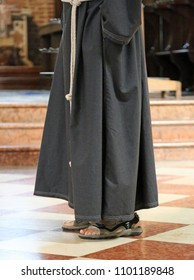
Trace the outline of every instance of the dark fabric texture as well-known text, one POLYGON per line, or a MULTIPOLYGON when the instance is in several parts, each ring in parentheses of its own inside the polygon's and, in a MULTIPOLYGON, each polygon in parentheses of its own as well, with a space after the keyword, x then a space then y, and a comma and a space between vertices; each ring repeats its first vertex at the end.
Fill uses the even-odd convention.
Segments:
POLYGON ((63 31, 51 89, 37 172, 35 188, 35 195, 60 198, 68 201, 70 206, 75 209, 75 218, 83 220, 99 221, 103 219, 112 220, 125 220, 133 218, 135 210, 156 207, 158 203, 157 187, 152 138, 149 98, 147 86, 147 76, 141 30, 141 0, 94 0, 80 5, 77 12, 77 52, 72 107, 72 111, 70 116, 69 102, 64 97, 68 93, 70 81, 70 54, 71 4, 63 3, 63 31), (71 167, 68 165, 71 160, 71 167))

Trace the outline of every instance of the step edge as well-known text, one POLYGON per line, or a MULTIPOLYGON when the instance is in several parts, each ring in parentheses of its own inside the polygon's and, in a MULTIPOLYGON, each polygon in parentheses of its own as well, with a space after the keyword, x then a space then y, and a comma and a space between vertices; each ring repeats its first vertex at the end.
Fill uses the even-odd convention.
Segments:
POLYGON ((45 108, 43 109, 47 108, 48 104, 49 103, 44 102, 40 103, 35 103, 31 102, 33 103, 0 103, 0 108, 6 108, 4 109, 11 108, 9 109, 14 108, 37 108, 35 109, 40 108, 45 108))
POLYGON ((2 122, 4 123, 0 123, 0 128, 1 130, 6 129, 34 129, 32 128, 36 129, 38 128, 42 129, 44 127, 44 123, 42 122, 38 123, 40 122, 16 122, 18 123, 9 122, 11 123, 7 122, 2 122))
POLYGON ((153 106, 170 106, 168 105, 172 106, 171 105, 175 106, 179 105, 177 106, 188 105, 194 105, 194 100, 169 100, 171 101, 163 100, 165 101, 159 100, 150 100, 150 105, 153 106))
POLYGON ((34 151, 38 151, 39 153, 40 149, 40 146, 36 145, 16 145, 4 146, 0 145, 0 152, 19 152, 34 151))
POLYGON ((154 142, 153 144, 154 148, 194 148, 194 142, 154 142))
POLYGON ((190 119, 186 120, 152 120, 151 122, 153 126, 169 126, 176 125, 174 126, 189 125, 194 125, 194 119, 190 119))

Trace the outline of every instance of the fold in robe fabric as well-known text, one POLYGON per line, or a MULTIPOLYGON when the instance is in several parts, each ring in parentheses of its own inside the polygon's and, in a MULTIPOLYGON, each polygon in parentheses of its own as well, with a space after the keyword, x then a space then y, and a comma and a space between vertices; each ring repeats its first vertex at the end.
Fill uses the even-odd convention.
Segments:
POLYGON ((37 170, 35 189, 35 195, 65 199, 74 210, 76 219, 95 221, 99 221, 103 219, 112 220, 126 220, 132 218, 136 210, 155 207, 158 205, 158 199, 152 136, 149 97, 147 85, 147 77, 141 26, 141 0, 94 0, 89 2, 82 3, 77 9, 77 43, 75 72, 71 114, 70 113, 69 103, 64 97, 68 93, 70 84, 71 22, 71 4, 63 3, 63 31, 51 89, 40 154, 37 170))

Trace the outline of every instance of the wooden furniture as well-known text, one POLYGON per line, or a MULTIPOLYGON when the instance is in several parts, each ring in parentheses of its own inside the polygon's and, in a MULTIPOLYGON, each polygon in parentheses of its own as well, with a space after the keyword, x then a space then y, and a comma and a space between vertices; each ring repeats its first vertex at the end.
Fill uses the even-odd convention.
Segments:
POLYGON ((55 0, 55 17, 57 18, 61 18, 62 8, 63 4, 62 1, 58 0, 55 0))
POLYGON ((42 67, 42 71, 49 72, 54 70, 55 63, 59 45, 60 44, 61 34, 61 23, 59 22, 51 22, 46 25, 41 27, 40 26, 39 32, 41 40, 40 45, 40 50, 42 54, 42 58, 41 63, 42 67))
POLYGON ((55 0, 55 18, 49 20, 51 21, 46 25, 39 28, 40 42, 40 47, 39 49, 42 54, 41 56, 41 60, 42 70, 40 74, 45 75, 52 76, 54 69, 57 55, 60 42, 61 38, 62 30, 61 24, 62 10, 63 4, 60 0, 55 0))
POLYGON ((45 77, 40 77, 40 69, 42 69, 38 66, 31 66, 33 67, 25 66, 0 66, 0 89, 12 89, 16 90, 16 89, 20 90, 25 89, 32 89, 30 90, 39 89, 47 89, 50 85, 50 81, 45 77))
MULTIPOLYGON (((170 91, 174 91, 175 93, 176 99, 180 99, 182 95, 182 86, 181 82, 176 80, 164 79, 157 77, 154 78, 148 77, 148 88, 150 93, 153 92, 161 92, 162 97, 165 97, 165 94, 170 91)), ((157 33, 157 28, 159 28, 159 19, 158 17, 154 15, 153 10, 151 7, 151 12, 153 17, 151 18, 150 25, 152 25, 153 23, 155 33, 153 34, 150 46, 146 46, 148 55, 147 57, 148 59, 152 57, 152 53, 156 50, 154 49, 159 49, 159 36, 155 36, 157 33)), ((146 42, 145 33, 146 33, 145 28, 145 23, 144 10, 142 6, 142 26, 144 37, 145 42, 146 42)))
POLYGON ((193 17, 194 11, 194 0, 174 0, 158 1, 153 4, 145 8, 145 40, 148 70, 148 74, 154 77, 159 75, 161 77, 168 77, 173 80, 179 80, 182 84, 183 92, 194 92, 194 21, 193 17), (159 44, 156 39, 159 38, 159 44), (154 34, 152 36, 148 34, 154 34))
POLYGON ((182 85, 180 81, 164 79, 160 78, 148 78, 148 85, 149 91, 150 93, 155 92, 161 92, 162 97, 165 97, 165 94, 170 91, 175 92, 176 99, 181 99, 182 93, 182 85))

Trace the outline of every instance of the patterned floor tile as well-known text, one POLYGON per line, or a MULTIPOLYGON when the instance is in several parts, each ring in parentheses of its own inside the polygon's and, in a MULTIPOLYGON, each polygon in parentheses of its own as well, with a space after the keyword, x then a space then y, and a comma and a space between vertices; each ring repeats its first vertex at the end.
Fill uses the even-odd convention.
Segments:
POLYGON ((0 186, 0 196, 9 196, 9 197, 11 196, 20 195, 27 192, 31 192, 31 196, 32 195, 34 187, 33 185, 19 184, 3 183, 1 183, 0 186))
POLYGON ((63 232, 61 227, 64 221, 74 219, 74 212, 68 205, 66 201, 57 199, 42 197, 33 196, 36 170, 34 168, 0 168, 0 260, 42 260, 66 260, 73 259, 88 260, 103 259, 120 260, 137 259, 147 260, 151 259, 156 260, 194 260, 194 175, 193 171, 194 165, 194 161, 172 161, 164 162, 156 162, 160 207, 138 211, 143 229, 143 233, 137 237, 125 237, 112 240, 98 241, 89 241, 83 240, 78 237, 78 232, 63 232))
POLYGON ((176 200, 184 199, 188 197, 187 195, 173 194, 159 194, 159 203, 160 205, 166 203, 173 201, 178 201, 176 200))
POLYGON ((34 187, 35 183, 35 178, 34 177, 30 177, 30 178, 18 180, 14 182, 16 182, 20 184, 33 185, 34 187))
POLYGON ((170 160, 166 161, 158 161, 156 162, 156 166, 157 170, 160 168, 167 167, 172 168, 173 166, 173 168, 177 167, 182 168, 193 168, 194 166, 194 161, 192 160, 179 160, 173 161, 170 160))
POLYGON ((0 197, 0 204, 1 209, 6 209, 20 211, 27 211, 39 208, 55 205, 61 204, 61 201, 57 199, 43 198, 33 196, 33 193, 31 197, 14 196, 4 197, 0 197))
POLYGON ((74 210, 70 208, 66 202, 58 205, 50 206, 42 208, 37 209, 34 211, 47 212, 54 213, 58 213, 65 214, 63 213, 70 214, 74 214, 74 210))
MULTIPOLYGON (((8 240, 13 239, 15 239, 17 237, 27 237, 25 236, 41 232, 39 229, 39 231, 37 230, 21 229, 20 228, 18 229, 17 227, 13 228, 5 228, 1 227, 0 241, 8 240)), ((11 220, 10 222, 12 222, 11 220)))
MULTIPOLYGON (((184 227, 183 227, 172 230, 152 236, 145 238, 146 240, 150 240, 168 242, 174 243, 189 244, 193 244, 194 247, 194 225, 189 225, 184 227)), ((194 258, 194 255, 193 256, 194 258)))
POLYGON ((164 242, 151 241, 145 240, 139 240, 134 242, 119 246, 106 250, 100 251, 96 253, 85 255, 84 257, 97 259, 108 260, 194 260, 194 245, 180 244, 164 242))
MULTIPOLYGON (((182 185, 190 185, 194 187, 194 175, 193 176, 189 176, 180 178, 167 181, 165 182, 169 184, 182 185)), ((192 172, 194 173, 194 171, 192 172)))
POLYGON ((158 190, 160 194, 164 193, 165 194, 179 194, 190 195, 194 195, 194 187, 193 185, 187 186, 189 185, 177 185, 173 184, 159 183, 158 186, 158 190))
POLYGON ((186 226, 182 224, 171 223, 157 222, 145 221, 141 221, 140 223, 142 227, 143 231, 143 232, 140 236, 134 237, 137 239, 144 239, 142 238, 153 236, 162 233, 167 232, 174 229, 180 228, 186 226))
POLYGON ((19 180, 28 179, 26 178, 32 177, 31 175, 19 174, 5 173, 7 174, 0 174, 0 180, 1 184, 3 182, 11 182, 19 180))
POLYGON ((22 229, 27 230, 25 229, 36 230, 52 230, 61 229, 64 220, 70 220, 74 218, 74 216, 69 214, 46 213, 43 212, 18 212, 16 213, 4 216, 1 217, 0 227, 9 228, 15 228, 22 229))
MULTIPOLYGON (((11 214, 18 212, 17 211, 6 209, 0 209, 0 216, 3 216, 11 214)), ((2 225, 0 222, 0 229, 2 225)))
POLYGON ((157 175, 172 175, 170 176, 177 175, 179 177, 194 176, 193 168, 187 168, 183 167, 185 168, 173 167, 168 167, 164 166, 166 167, 161 167, 157 169, 157 175))
POLYGON ((72 257, 60 255, 49 254, 37 253, 39 252, 33 253, 20 251, 8 250, 1 250, 0 253, 0 260, 37 260, 68 260, 72 259, 72 257))
POLYGON ((186 208, 173 207, 163 206, 159 206, 159 207, 151 209, 139 211, 141 219, 142 220, 149 221, 164 222, 168 223, 187 224, 194 224, 194 209, 186 208))
POLYGON ((194 196, 190 196, 188 197, 187 197, 173 201, 166 202, 160 205, 167 206, 179 207, 188 208, 194 208, 194 196))
POLYGON ((158 173, 157 177, 157 181, 159 182, 163 182, 168 181, 173 179, 177 179, 177 175, 171 176, 173 175, 159 175, 158 173))
MULTIPOLYGON (((35 253, 36 252, 41 253, 70 256, 75 257, 79 257, 84 255, 93 253, 97 251, 103 250, 124 244, 129 243, 129 239, 124 238, 120 238, 112 240, 102 241, 87 241, 80 239, 76 233, 60 232, 55 232, 55 235, 50 230, 46 232, 37 234, 29 235, 25 237, 18 238, 12 239, 8 241, 4 241, 0 242, 0 251, 5 249, 10 250, 29 252, 35 253)), ((130 242, 135 242, 132 238, 130 242)))

